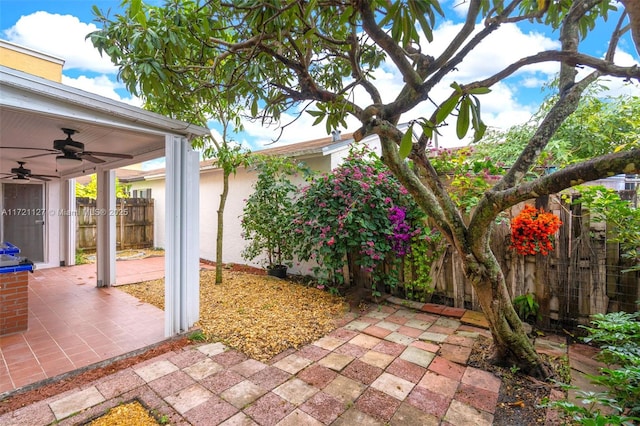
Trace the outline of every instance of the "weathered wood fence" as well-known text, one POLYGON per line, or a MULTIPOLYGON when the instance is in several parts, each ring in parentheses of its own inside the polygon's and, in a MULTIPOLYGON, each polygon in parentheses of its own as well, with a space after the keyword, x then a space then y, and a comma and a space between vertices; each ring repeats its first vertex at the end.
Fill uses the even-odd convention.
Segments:
MULTIPOLYGON (((640 272, 621 272, 631 266, 621 256, 619 244, 606 240, 606 224, 590 222, 587 211, 579 204, 569 204, 555 197, 543 197, 535 201, 535 205, 558 215, 563 223, 556 240, 555 249, 549 256, 520 256, 510 249, 510 227, 508 223, 496 224, 492 233, 491 246, 503 269, 512 298, 529 293, 534 293, 540 306, 540 319, 537 324, 544 328, 566 327, 589 323, 590 314, 618 311, 634 312, 640 308, 640 272)), ((393 288, 387 286, 386 291, 405 299, 410 290, 413 299, 431 301, 457 307, 481 310, 471 283, 465 277, 461 260, 451 247, 447 247, 443 255, 432 264, 431 276, 433 290, 424 294, 417 293, 415 287, 408 290, 402 282, 393 288)), ((361 273, 351 274, 353 286, 359 281, 366 289, 371 286, 371 277, 361 273)), ((510 219, 516 216, 523 207, 523 203, 507 213, 510 219)), ((410 278, 410 269, 405 264, 401 277, 410 278)), ((620 196, 629 199, 635 191, 623 191, 620 196)))
MULTIPOLYGON (((140 198, 130 198, 122 199, 118 198, 116 202, 116 208, 114 212, 104 213, 116 216, 116 250, 148 248, 154 247, 153 237, 154 233, 154 199, 140 198)), ((76 240, 76 249, 90 252, 96 249, 97 216, 103 213, 97 210, 96 200, 85 198, 76 198, 77 219, 76 240)))

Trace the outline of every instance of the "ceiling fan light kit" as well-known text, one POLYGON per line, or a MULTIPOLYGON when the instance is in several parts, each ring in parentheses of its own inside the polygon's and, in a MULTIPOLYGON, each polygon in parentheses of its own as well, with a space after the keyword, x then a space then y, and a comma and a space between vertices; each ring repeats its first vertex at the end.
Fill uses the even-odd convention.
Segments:
POLYGON ((29 183, 30 181, 29 177, 19 175, 12 178, 12 183, 21 184, 29 183))
POLYGON ((64 156, 65 155, 61 156, 57 156, 56 159, 56 165, 59 167, 70 167, 78 165, 82 163, 82 160, 79 158, 64 156))

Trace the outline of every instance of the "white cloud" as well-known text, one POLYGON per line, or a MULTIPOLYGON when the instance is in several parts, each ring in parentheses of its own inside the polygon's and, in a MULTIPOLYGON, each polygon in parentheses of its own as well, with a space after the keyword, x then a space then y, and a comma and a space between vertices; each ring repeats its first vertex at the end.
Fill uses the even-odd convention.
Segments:
MULTIPOLYGON (((623 79, 606 76, 601 78, 597 81, 608 89, 601 93, 601 95, 615 97, 623 95, 640 96, 640 84, 636 81, 624 81, 623 79)), ((634 65, 639 66, 638 60, 628 53, 618 48, 615 53, 615 61, 616 65, 629 67, 634 65)), ((593 71, 591 68, 584 67, 578 71, 577 79, 583 78, 593 71)))
POLYGON ((520 83, 521 86, 527 88, 540 88, 545 84, 549 83, 549 79, 542 79, 535 76, 529 76, 531 77, 526 77, 521 80, 520 83))
POLYGON ((27 47, 61 58, 65 60, 64 70, 74 69, 90 71, 101 73, 116 73, 117 69, 107 57, 101 57, 89 40, 84 39, 89 33, 98 29, 95 25, 83 23, 76 16, 53 14, 42 11, 38 11, 29 15, 23 16, 17 21, 15 25, 4 32, 4 37, 9 41, 27 47))
POLYGON ((64 62, 63 73, 70 70, 78 72, 86 71, 102 74, 95 77, 84 75, 73 77, 63 74, 62 82, 67 85, 139 107, 143 104, 139 98, 125 94, 124 86, 116 81, 117 68, 107 57, 101 57, 90 41, 85 39, 86 35, 98 29, 95 25, 81 22, 76 16, 68 15, 52 14, 41 10, 21 17, 12 27, 4 31, 4 37, 10 42, 61 58, 64 62))
MULTIPOLYGON (((306 141, 323 138, 328 136, 324 122, 315 126, 312 125, 316 118, 305 112, 303 112, 296 120, 296 113, 292 111, 291 112, 282 114, 280 124, 285 125, 290 122, 283 130, 281 135, 278 125, 263 126, 260 121, 246 121, 243 123, 245 132, 248 137, 244 142, 254 150, 256 150, 306 141)), ((347 119, 348 129, 340 129, 343 133, 355 131, 359 126, 358 121, 352 118, 347 119)))
POLYGON ((457 16, 464 19, 467 15, 470 3, 470 0, 446 0, 440 4, 444 7, 445 5, 451 8, 457 16))
POLYGON ((77 78, 68 77, 63 75, 62 80, 63 84, 106 97, 111 99, 129 104, 138 107, 142 107, 143 103, 141 99, 136 97, 122 97, 115 89, 124 89, 123 85, 114 81, 105 75, 92 78, 82 75, 77 78))
MULTIPOLYGON (((457 70, 449 75, 461 82, 472 81, 488 77, 505 68, 521 58, 538 53, 542 50, 555 49, 559 47, 559 43, 539 33, 530 32, 525 34, 516 24, 504 24, 488 36, 467 55, 463 62, 456 66, 457 70)), ((434 41, 427 53, 437 57, 448 45, 459 32, 463 25, 446 21, 434 31, 434 41)), ((557 73, 559 66, 555 63, 543 63, 527 66, 513 74, 517 75, 538 72, 550 75, 557 73)), ((478 25, 475 34, 484 28, 478 25)), ((426 40, 422 45, 427 46, 426 40)))

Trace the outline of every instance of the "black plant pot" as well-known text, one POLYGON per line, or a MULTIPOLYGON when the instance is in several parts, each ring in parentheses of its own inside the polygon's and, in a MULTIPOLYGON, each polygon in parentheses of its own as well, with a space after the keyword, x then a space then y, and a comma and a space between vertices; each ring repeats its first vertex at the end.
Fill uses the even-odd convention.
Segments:
POLYGON ((273 276, 279 278, 286 278, 287 274, 287 269, 288 269, 286 265, 273 265, 268 267, 267 266, 267 271, 268 275, 273 276))

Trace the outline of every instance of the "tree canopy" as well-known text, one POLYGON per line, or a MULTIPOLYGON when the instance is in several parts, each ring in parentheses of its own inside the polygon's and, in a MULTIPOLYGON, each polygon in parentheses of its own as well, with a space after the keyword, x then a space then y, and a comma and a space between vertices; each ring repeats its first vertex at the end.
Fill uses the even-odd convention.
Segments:
MULTIPOLYGON (((552 137, 538 160, 540 167, 560 167, 623 149, 629 149, 640 146, 640 97, 627 95, 612 96, 599 96, 604 92, 604 88, 589 89, 583 97, 575 112, 566 119, 552 137)), ((554 101, 553 97, 546 100, 539 109, 527 123, 504 130, 490 131, 475 147, 474 156, 480 158, 489 156, 493 162, 508 165, 513 164, 553 105, 554 101)))
POLYGON ((267 0, 220 1, 170 0, 159 7, 146 6, 139 0, 130 0, 124 14, 110 17, 94 9, 102 28, 89 36, 96 47, 120 67, 120 77, 132 93, 153 91, 170 103, 197 100, 202 106, 224 94, 253 117, 267 122, 277 120, 294 106, 315 116, 317 124, 324 122, 328 130, 344 125, 348 116, 357 119, 362 127, 354 134, 357 141, 372 133, 380 137, 384 162, 434 222, 463 260, 465 273, 472 282, 492 331, 498 359, 513 362, 532 374, 547 376, 548 372, 529 341, 511 303, 504 276, 488 244, 493 221, 500 212, 520 202, 612 174, 637 172, 640 167, 640 148, 628 146, 561 169, 551 175, 523 181, 562 124, 575 111, 585 90, 602 76, 630 80, 640 79, 640 67, 616 64, 616 52, 623 35, 632 30, 638 47, 638 2, 622 2, 628 7, 613 26, 606 53, 600 58, 585 51, 581 42, 620 4, 610 0, 469 0, 462 3, 465 8, 464 23, 448 33, 440 32, 437 41, 435 29, 451 20, 457 11, 442 7, 437 0, 267 0), (474 139, 482 138, 486 130, 481 111, 482 98, 494 86, 530 65, 557 64, 559 70, 556 94, 506 174, 479 197, 468 221, 463 217, 433 167, 429 154, 433 137, 445 125, 452 125, 460 139, 472 131, 474 139), (559 48, 541 49, 480 78, 470 78, 458 69, 504 25, 526 22, 534 31, 556 30, 559 48), (390 94, 390 88, 375 79, 376 71, 392 68, 402 76, 402 86, 390 94), (433 105, 430 113, 413 119, 408 132, 397 127, 402 116, 425 104, 433 105))

